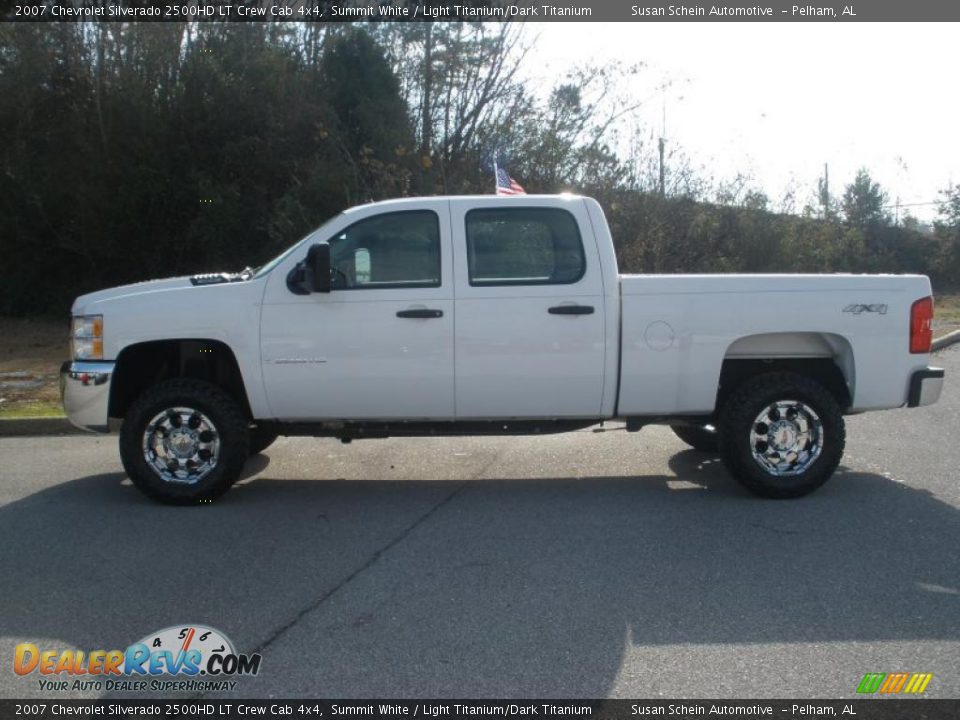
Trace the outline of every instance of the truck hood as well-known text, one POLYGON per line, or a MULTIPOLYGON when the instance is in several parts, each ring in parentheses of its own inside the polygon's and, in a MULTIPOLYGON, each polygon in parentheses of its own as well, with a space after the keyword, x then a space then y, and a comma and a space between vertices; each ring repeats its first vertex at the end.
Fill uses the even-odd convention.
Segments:
POLYGON ((178 291, 215 284, 246 282, 250 278, 226 273, 220 273, 178 277, 140 282, 106 289, 79 296, 73 303, 72 314, 76 315, 89 314, 96 314, 99 308, 106 304, 139 296, 178 291))

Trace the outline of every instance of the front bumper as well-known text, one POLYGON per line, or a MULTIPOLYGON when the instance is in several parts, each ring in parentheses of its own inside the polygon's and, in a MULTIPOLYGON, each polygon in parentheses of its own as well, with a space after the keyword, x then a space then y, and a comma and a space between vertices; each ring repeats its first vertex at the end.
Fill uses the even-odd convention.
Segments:
POLYGON ((108 411, 111 381, 114 369, 114 362, 68 361, 62 364, 60 371, 60 386, 62 402, 67 416, 71 423, 80 428, 95 432, 109 432, 108 411))
POLYGON ((945 373, 942 368, 929 367, 912 373, 909 386, 907 407, 918 407, 936 403, 941 394, 945 373))

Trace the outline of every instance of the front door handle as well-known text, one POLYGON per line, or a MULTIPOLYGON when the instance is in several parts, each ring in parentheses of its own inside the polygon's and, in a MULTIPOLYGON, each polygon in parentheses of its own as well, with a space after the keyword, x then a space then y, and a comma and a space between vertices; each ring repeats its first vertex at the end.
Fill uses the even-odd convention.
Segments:
POLYGON ((402 318, 418 318, 422 319, 439 318, 443 316, 443 311, 437 309, 417 308, 415 309, 401 310, 396 313, 396 316, 402 318))
POLYGON ((592 306, 568 304, 550 307, 547 311, 551 314, 564 315, 584 315, 593 314, 596 309, 592 306))

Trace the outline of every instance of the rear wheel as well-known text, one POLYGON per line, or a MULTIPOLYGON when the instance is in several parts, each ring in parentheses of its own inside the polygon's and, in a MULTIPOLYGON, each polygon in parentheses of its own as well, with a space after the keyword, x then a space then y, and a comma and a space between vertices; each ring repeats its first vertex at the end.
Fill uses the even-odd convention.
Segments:
POLYGON ((702 426, 694 426, 676 425, 671 427, 677 437, 690 446, 695 449, 702 452, 715 453, 718 451, 718 435, 716 430, 712 425, 702 426))
POLYGON ((831 393, 813 379, 792 373, 768 373, 749 380, 731 394, 720 411, 719 434, 721 458, 731 475, 752 492, 760 496, 774 498, 795 498, 811 493, 825 483, 836 470, 844 451, 845 429, 841 408, 831 393))
POLYGON ((126 472, 136 487, 154 500, 172 504, 192 504, 209 501, 223 494, 239 477, 248 454, 248 422, 238 403, 220 388, 200 380, 180 378, 163 382, 147 390, 129 407, 120 432, 120 455, 126 472))

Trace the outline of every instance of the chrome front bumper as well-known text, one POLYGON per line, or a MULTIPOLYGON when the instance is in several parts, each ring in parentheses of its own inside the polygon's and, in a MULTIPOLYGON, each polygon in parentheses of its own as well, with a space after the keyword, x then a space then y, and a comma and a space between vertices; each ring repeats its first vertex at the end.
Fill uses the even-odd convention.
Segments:
POLYGON ((911 377, 908 392, 908 407, 918 407, 932 404, 937 402, 941 394, 945 373, 942 368, 929 367, 922 370, 915 371, 911 377))
POLYGON ((60 386, 62 402, 67 416, 71 423, 80 428, 94 432, 109 432, 108 413, 111 380, 114 368, 114 362, 68 361, 62 364, 60 371, 60 386))

